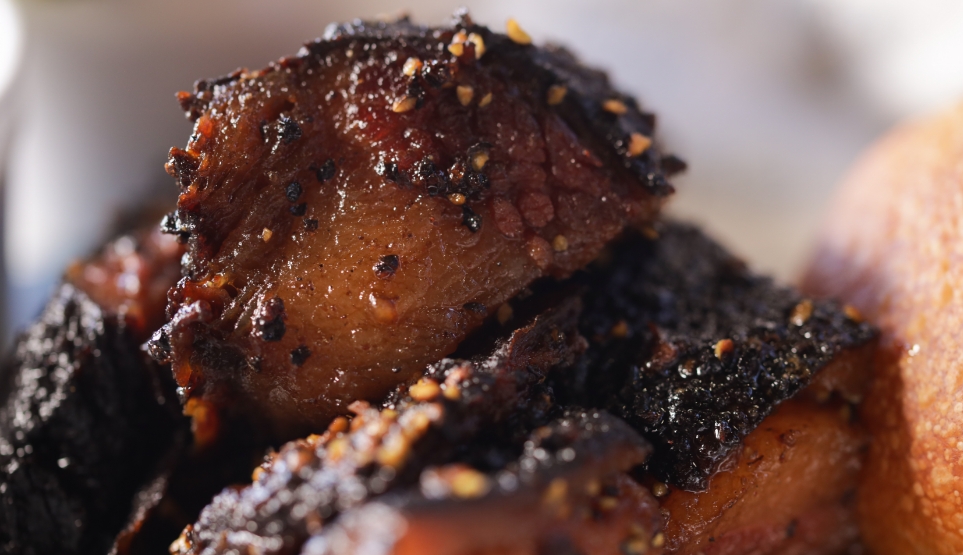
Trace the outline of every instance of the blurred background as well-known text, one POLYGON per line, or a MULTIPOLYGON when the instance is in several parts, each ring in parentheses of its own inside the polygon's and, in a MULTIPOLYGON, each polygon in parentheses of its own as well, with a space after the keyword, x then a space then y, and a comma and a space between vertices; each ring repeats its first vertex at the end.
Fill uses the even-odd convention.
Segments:
POLYGON ((533 0, 356 0, 349 2, 315 0, 0 0, 0 178, 3 192, 2 231, 5 337, 35 316, 68 262, 97 248, 123 216, 153 198, 172 203, 177 188, 162 169, 169 147, 185 145, 191 128, 174 101, 174 92, 191 88, 195 79, 225 74, 240 66, 256 68, 299 49, 300 43, 320 35, 328 22, 408 11, 419 23, 442 24, 458 5, 468 5, 475 20, 502 31, 507 17, 515 17, 536 40, 565 42, 587 62, 608 69, 616 82, 659 115, 661 143, 690 162, 690 170, 675 182, 679 190, 670 211, 701 224, 758 269, 790 281, 801 263, 832 189, 860 150, 895 121, 946 106, 963 95, 963 1, 947 0, 615 0, 537 2, 533 0))

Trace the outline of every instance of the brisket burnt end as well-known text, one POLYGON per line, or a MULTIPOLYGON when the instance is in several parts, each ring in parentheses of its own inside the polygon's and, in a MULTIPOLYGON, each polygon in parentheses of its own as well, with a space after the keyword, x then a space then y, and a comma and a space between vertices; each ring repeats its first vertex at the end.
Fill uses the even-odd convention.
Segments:
POLYGON ((47 305, 40 319, 18 340, 13 357, 3 366, 4 383, 0 413, 0 553, 35 554, 106 553, 128 515, 134 493, 155 471, 156 464, 170 447, 180 423, 169 372, 149 361, 122 322, 106 313, 73 285, 63 284, 47 305))
POLYGON ((658 240, 634 234, 615 247, 607 261, 579 278, 586 288, 580 332, 590 341, 590 348, 574 369, 555 384, 561 401, 606 408, 635 426, 656 448, 647 466, 658 478, 685 489, 700 490, 733 448, 781 403, 808 385, 815 374, 843 351, 863 345, 876 337, 873 327, 852 318, 835 302, 808 300, 792 288, 776 286, 771 279, 752 274, 743 263, 692 226, 669 223, 661 226, 658 240))

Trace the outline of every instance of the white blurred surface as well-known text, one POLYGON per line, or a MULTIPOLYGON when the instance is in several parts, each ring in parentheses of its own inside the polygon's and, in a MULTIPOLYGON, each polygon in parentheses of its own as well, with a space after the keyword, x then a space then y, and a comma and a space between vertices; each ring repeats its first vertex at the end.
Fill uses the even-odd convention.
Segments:
MULTIPOLYGON (((516 17, 538 41, 550 39, 567 44, 586 61, 609 69, 614 79, 659 116, 659 137, 666 147, 690 162, 690 172, 676 180, 679 190, 671 211, 699 222, 760 269, 789 280, 801 261, 832 187, 861 148, 896 119, 927 110, 963 95, 963 5, 956 0, 715 0, 615 0, 575 1, 488 0, 467 3, 476 20, 501 31, 506 17, 516 17)), ((239 66, 261 67, 321 33, 328 22, 395 12, 404 5, 420 23, 441 24, 456 6, 438 0, 329 2, 302 0, 34 0, 23 3, 28 32, 20 121, 8 183, 4 237, 17 325, 31 318, 69 259, 87 253, 105 238, 117 213, 157 194, 173 200, 176 188, 162 170, 168 147, 184 145, 191 129, 174 102, 174 92, 190 88, 194 79, 225 74, 239 66)))
POLYGON ((22 52, 22 32, 19 14, 13 3, 9 0, 0 0, 0 177, 2 177, 8 135, 13 117, 12 101, 15 91, 16 77, 22 52))

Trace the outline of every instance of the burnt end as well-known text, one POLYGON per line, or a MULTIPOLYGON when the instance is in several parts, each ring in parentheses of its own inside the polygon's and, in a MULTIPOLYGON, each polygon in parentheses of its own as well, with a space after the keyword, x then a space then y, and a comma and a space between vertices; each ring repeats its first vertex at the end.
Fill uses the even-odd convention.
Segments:
POLYGON ((0 426, 0 553, 106 553, 126 520, 135 491, 150 478, 158 463, 171 448, 181 420, 168 369, 159 368, 147 359, 125 327, 72 286, 64 284, 48 304, 40 318, 18 341, 13 356, 3 367, 5 379, 0 426))
POLYGON ((461 16, 453 25, 431 28, 410 25, 353 23, 335 28, 322 41, 263 70, 249 71, 227 85, 206 85, 200 93, 213 95, 186 148, 204 162, 178 200, 178 214, 191 231, 183 279, 171 294, 169 312, 193 323, 171 327, 170 359, 185 399, 205 400, 226 407, 250 407, 275 427, 278 443, 304 435, 336 417, 355 399, 379 400, 397 385, 416 378, 432 363, 454 351, 506 301, 542 278, 565 279, 596 258, 626 227, 651 224, 669 190, 659 165, 663 155, 651 141, 654 119, 612 86, 602 72, 565 66, 565 55, 538 46, 522 46, 461 16), (403 253, 420 272, 398 272, 388 281, 369 271, 386 252, 403 253), (287 319, 268 318, 260 314, 266 290, 288 302, 287 319), (304 342, 314 353, 299 371, 291 365, 290 352, 304 342), (548 93, 551 85, 569 88, 562 103, 548 93), (260 356, 259 373, 236 364, 260 356), (431 282, 414 305, 405 294, 431 282), (339 379, 338 375, 366 372, 364 380, 339 379), (488 312, 460 309, 469 303, 488 312), (280 389, 291 396, 267 394, 280 389))
POLYGON ((581 278, 586 288, 584 316, 579 331, 590 340, 590 348, 574 370, 555 386, 562 400, 606 408, 636 427, 656 446, 648 467, 658 478, 685 489, 702 490, 720 463, 774 408, 809 384, 816 373, 843 351, 869 342, 876 335, 873 327, 849 319, 838 304, 807 299, 793 289, 775 285, 770 279, 750 274, 745 265, 693 227, 669 223, 660 228, 656 241, 634 235, 615 248, 611 261, 581 278))
MULTIPOLYGON (((351 405, 357 424, 336 420, 325 434, 289 443, 264 465, 254 484, 242 490, 230 489, 217 496, 178 543, 182 553, 225 553, 255 545, 272 546, 266 553, 296 553, 320 523, 387 491, 414 486, 427 466, 460 462, 484 469, 505 468, 524 453, 531 430, 550 422, 556 411, 551 402, 551 392, 540 384, 552 369, 572 364, 585 345, 575 330, 579 304, 569 300, 496 344, 487 356, 474 361, 446 359, 430 367, 417 385, 399 388, 379 409, 362 402, 351 405), (233 530, 246 532, 242 535, 224 536, 233 530), (466 454, 462 446, 473 446, 466 454)), ((572 422, 606 418, 594 412, 559 424, 557 434, 547 434, 538 445, 555 458, 565 448, 564 440, 587 439, 572 422)), ((604 430, 632 445, 626 468, 644 459, 648 446, 627 427, 609 418, 604 430)), ((534 470, 529 463, 524 465, 525 472, 534 470)))

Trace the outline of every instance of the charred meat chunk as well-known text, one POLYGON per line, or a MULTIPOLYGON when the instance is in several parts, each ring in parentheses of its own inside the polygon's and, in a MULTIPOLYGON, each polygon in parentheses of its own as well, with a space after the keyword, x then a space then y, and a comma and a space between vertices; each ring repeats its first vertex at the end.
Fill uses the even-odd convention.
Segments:
POLYGON ((173 450, 184 429, 169 369, 160 367, 142 352, 141 344, 162 320, 166 290, 176 281, 181 249, 172 238, 153 231, 124 236, 108 244, 96 258, 73 266, 37 321, 18 339, 11 358, 4 363, 0 411, 0 553, 106 553, 127 518, 135 491, 151 478, 161 460, 173 450))
POLYGON ((543 275, 564 278, 591 261, 626 225, 651 223, 670 189, 665 176, 680 167, 652 143, 654 119, 627 96, 612 88, 603 73, 582 67, 564 50, 519 43, 474 23, 464 14, 449 27, 424 28, 404 20, 394 23, 354 23, 329 27, 324 38, 261 71, 241 71, 220 80, 200 83, 180 100, 196 126, 186 149, 172 149, 168 168, 182 186, 176 212, 169 218, 171 231, 186 239, 185 277, 171 294, 170 325, 157 336, 155 355, 172 363, 177 382, 187 397, 207 399, 217 406, 257 412, 285 439, 320 429, 356 399, 378 401, 396 385, 416 378, 426 366, 453 352, 462 340, 505 302, 543 275))
MULTIPOLYGON (((578 305, 570 302, 514 332, 508 340, 498 343, 489 356, 470 361, 446 360, 432 366, 420 381, 393 394, 380 410, 361 402, 352 406, 357 415, 349 422, 343 416, 334 420, 325 434, 290 443, 255 473, 255 482, 245 489, 224 491, 202 514, 197 524, 187 529, 175 546, 183 553, 210 554, 252 548, 267 553, 296 553, 304 542, 343 513, 384 492, 415 488, 419 483, 432 492, 429 497, 465 496, 474 499, 488 492, 495 482, 484 473, 506 470, 522 455, 531 433, 546 433, 540 456, 553 445, 547 437, 580 438, 580 433, 551 432, 551 427, 535 432, 551 422, 556 412, 550 393, 541 383, 553 368, 570 365, 585 345, 576 332, 578 305), (433 467, 466 472, 450 491, 451 482, 433 467)), ((623 459, 613 456, 622 471, 642 461, 647 450, 646 443, 627 427, 609 417, 587 415, 583 418, 596 422, 599 432, 617 433, 628 442, 623 459)), ((575 456, 575 450, 559 448, 559 461, 575 456)), ((595 456, 587 453, 577 460, 584 461, 595 456)), ((520 471, 529 472, 529 462, 520 471)))
POLYGON ((574 370, 566 374, 555 387, 563 401, 606 408, 636 427, 656 448, 647 468, 661 480, 687 490, 702 490, 721 463, 781 403, 804 389, 823 368, 836 358, 869 343, 876 336, 873 328, 833 302, 809 300, 791 288, 776 286, 770 279, 752 274, 745 265, 693 227, 672 223, 661 226, 657 240, 635 236, 616 247, 607 261, 582 278, 586 286, 585 309, 580 329, 591 345, 574 370))

